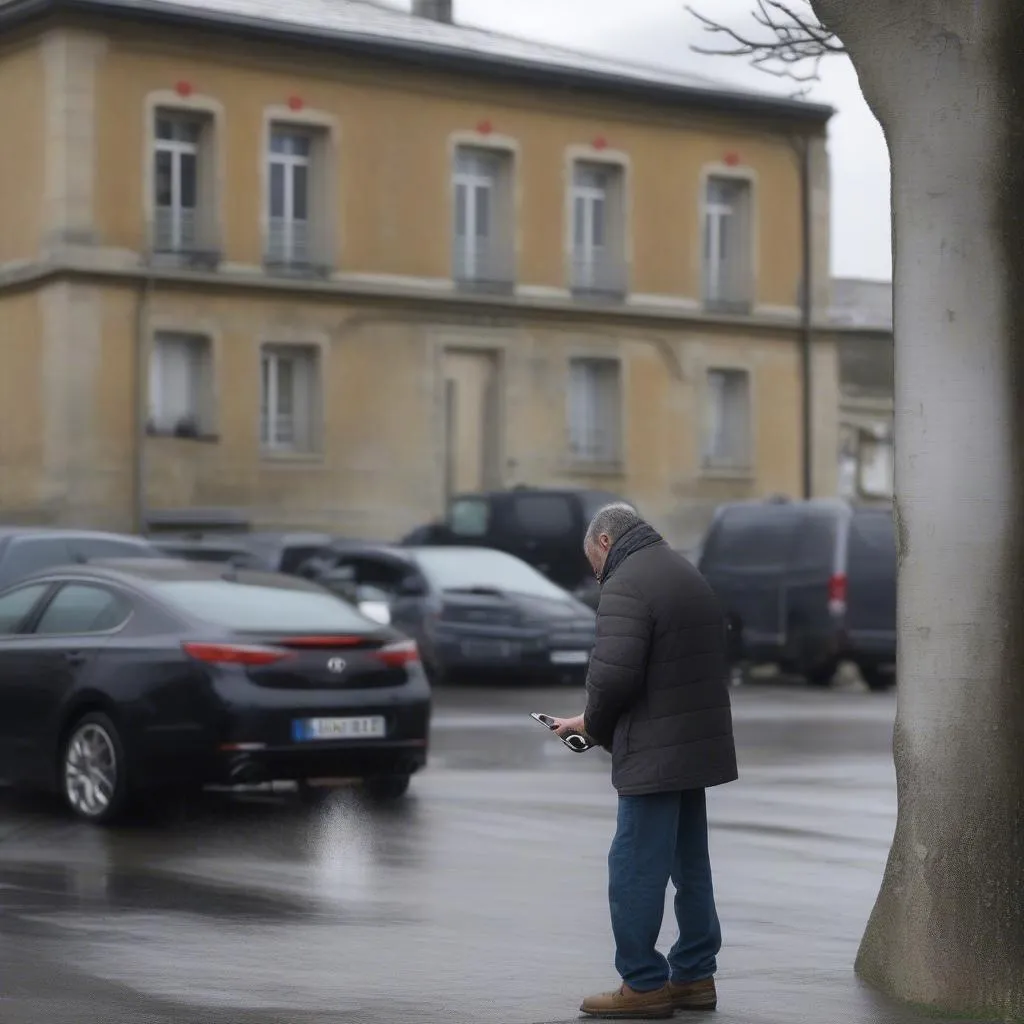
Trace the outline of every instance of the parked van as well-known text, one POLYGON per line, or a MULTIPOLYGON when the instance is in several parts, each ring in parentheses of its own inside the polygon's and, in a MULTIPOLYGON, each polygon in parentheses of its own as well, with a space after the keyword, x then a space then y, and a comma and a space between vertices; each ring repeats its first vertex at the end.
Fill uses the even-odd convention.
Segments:
POLYGON ((841 661, 853 661, 871 690, 886 690, 895 683, 897 558, 892 510, 853 506, 841 500, 786 501, 772 500, 731 504, 719 508, 701 546, 699 568, 723 602, 730 625, 732 664, 772 664, 805 677, 812 685, 829 686, 841 661))
POLYGON ((519 487, 511 490, 456 495, 449 503, 444 521, 418 528, 401 541, 406 546, 443 545, 464 545, 495 548, 518 557, 592 607, 598 604, 599 588, 583 553, 583 540, 591 519, 603 505, 623 500, 613 493, 598 490, 519 487))

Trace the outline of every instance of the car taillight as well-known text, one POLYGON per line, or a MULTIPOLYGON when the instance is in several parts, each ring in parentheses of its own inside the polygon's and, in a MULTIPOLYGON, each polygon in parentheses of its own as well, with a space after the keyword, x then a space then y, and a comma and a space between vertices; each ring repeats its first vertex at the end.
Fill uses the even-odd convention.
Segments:
POLYGON ((281 640, 275 641, 285 647, 291 648, 322 649, 352 647, 358 646, 366 642, 366 638, 361 636, 349 636, 313 636, 293 637, 281 640))
POLYGON ((420 661, 419 649, 414 641, 402 641, 384 647, 374 652, 374 656, 388 667, 395 668, 403 667, 420 661))
POLYGON ((829 610, 835 614, 841 614, 845 611, 847 598, 847 575, 838 572, 830 577, 828 590, 829 610))
POLYGON ((277 663, 291 656, 288 652, 277 648, 251 645, 221 644, 197 642, 186 642, 181 645, 189 656, 199 661, 210 664, 230 664, 246 666, 265 666, 277 663))

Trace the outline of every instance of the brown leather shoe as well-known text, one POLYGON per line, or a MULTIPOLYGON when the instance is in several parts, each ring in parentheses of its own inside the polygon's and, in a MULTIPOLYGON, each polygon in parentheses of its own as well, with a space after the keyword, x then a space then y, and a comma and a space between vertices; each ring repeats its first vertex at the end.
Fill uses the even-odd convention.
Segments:
POLYGON ((699 1011, 706 1011, 715 1010, 717 1006, 717 995, 714 977, 709 977, 698 981, 683 983, 670 982, 668 986, 672 1001, 674 1010, 699 1011))
POLYGON ((624 984, 619 990, 586 998, 580 1006, 581 1012, 592 1017, 607 1019, 630 1019, 634 1020, 665 1019, 672 1017, 674 1012, 672 997, 668 985, 656 990, 647 992, 637 992, 624 984))

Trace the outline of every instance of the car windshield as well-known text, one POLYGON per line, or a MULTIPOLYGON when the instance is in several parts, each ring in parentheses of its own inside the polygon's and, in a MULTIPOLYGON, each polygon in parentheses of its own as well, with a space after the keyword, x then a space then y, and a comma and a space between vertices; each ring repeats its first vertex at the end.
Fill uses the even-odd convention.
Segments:
POLYGON ((366 633, 379 628, 364 617, 354 608, 333 595, 322 590, 257 584, 219 579, 215 580, 168 580, 153 582, 154 589, 163 599, 187 616, 240 632, 327 634, 338 632, 366 633))
POLYGON ((469 548, 461 549, 454 548, 446 549, 420 549, 414 557, 429 581, 439 590, 463 590, 490 589, 564 600, 567 596, 565 592, 526 563, 508 554, 494 550, 469 548))

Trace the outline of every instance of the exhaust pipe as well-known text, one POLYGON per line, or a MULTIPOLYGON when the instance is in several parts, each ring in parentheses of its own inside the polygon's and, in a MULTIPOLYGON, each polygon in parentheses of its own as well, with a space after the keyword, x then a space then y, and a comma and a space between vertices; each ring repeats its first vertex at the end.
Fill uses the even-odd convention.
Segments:
POLYGON ((249 757, 243 755, 232 760, 229 770, 229 781, 231 785, 255 785, 264 781, 264 773, 260 766, 249 757))

